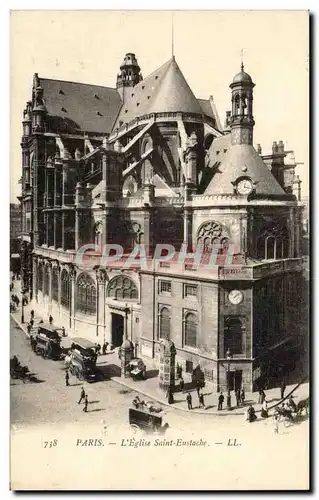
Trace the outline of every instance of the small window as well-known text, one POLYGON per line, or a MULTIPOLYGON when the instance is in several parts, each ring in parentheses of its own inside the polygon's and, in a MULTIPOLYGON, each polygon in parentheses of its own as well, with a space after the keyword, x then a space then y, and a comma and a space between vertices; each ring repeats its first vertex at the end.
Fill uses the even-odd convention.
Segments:
POLYGON ((96 94, 94 94, 94 98, 99 100, 100 99, 98 95, 96 94))
POLYGON ((68 111, 63 107, 62 106, 61 111, 66 112, 68 111))
POLYGON ((184 297, 197 297, 197 293, 198 287, 195 285, 191 285, 185 284, 184 287, 184 297))
POLYGON ((171 282, 169 281, 168 281, 163 280, 159 281, 159 291, 160 295, 162 293, 171 294, 171 282))
POLYGON ((102 116, 102 113, 99 111, 97 111, 97 114, 98 116, 102 116))
POLYGON ((61 89, 60 88, 59 93, 60 95, 64 95, 65 94, 63 90, 61 89))

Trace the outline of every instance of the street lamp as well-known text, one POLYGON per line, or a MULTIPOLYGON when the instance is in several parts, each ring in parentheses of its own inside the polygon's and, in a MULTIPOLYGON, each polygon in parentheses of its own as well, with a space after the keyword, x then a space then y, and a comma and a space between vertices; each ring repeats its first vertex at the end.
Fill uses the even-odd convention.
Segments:
POLYGON ((230 384, 230 368, 232 357, 230 350, 228 349, 226 353, 227 365, 227 392, 226 401, 227 409, 230 410, 231 408, 231 403, 230 384))

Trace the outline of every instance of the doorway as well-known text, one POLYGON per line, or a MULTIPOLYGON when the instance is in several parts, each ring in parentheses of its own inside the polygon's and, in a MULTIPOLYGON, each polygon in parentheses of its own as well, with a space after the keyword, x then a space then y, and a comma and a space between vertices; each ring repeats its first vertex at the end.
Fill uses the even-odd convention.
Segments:
POLYGON ((113 347, 119 347, 121 346, 123 342, 124 326, 124 317, 121 315, 116 313, 112 313, 112 343, 113 347))
POLYGON ((237 370, 233 371, 229 371, 228 374, 228 390, 231 391, 238 390, 242 389, 242 370, 237 370))

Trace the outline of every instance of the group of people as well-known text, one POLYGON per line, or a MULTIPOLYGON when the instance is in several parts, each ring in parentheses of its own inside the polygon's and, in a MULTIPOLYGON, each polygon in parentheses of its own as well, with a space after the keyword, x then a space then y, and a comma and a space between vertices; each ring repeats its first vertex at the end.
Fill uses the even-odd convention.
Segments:
MULTIPOLYGON (((84 402, 83 412, 87 412, 89 402, 88 401, 88 396, 85 391, 84 387, 82 386, 80 394, 80 398, 78 402, 80 405, 83 400, 84 402)), ((70 380, 69 370, 67 369, 65 373, 65 383, 67 387, 70 386, 69 380, 70 380)))

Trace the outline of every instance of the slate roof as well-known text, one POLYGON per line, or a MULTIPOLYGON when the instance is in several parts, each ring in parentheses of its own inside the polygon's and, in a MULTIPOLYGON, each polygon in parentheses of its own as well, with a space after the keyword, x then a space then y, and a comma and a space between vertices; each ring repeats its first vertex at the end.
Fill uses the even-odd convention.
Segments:
POLYGON ((122 103, 119 93, 116 89, 88 84, 41 78, 39 78, 40 84, 44 91, 43 94, 47 110, 51 118, 50 121, 53 128, 63 129, 65 128, 71 131, 96 132, 102 134, 110 133, 113 124, 122 103))
POLYGON ((206 114, 215 119, 213 111, 208 100, 201 99, 197 100, 181 71, 174 57, 168 61, 136 85, 128 95, 128 97, 122 107, 114 125, 114 130, 120 126, 120 122, 124 123, 128 123, 136 117, 151 113, 174 112, 182 112, 189 113, 206 114))
POLYGON ((233 194, 234 190, 232 182, 236 181, 240 177, 247 176, 256 182, 256 194, 263 195, 282 195, 286 194, 256 151, 251 145, 242 144, 240 145, 232 145, 228 150, 217 169, 204 194, 210 195, 215 194, 233 194), (244 166, 247 170, 243 171, 244 166))

